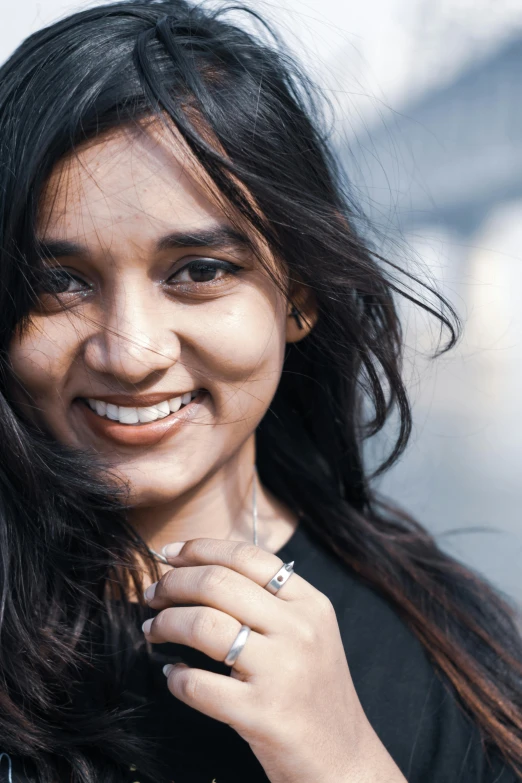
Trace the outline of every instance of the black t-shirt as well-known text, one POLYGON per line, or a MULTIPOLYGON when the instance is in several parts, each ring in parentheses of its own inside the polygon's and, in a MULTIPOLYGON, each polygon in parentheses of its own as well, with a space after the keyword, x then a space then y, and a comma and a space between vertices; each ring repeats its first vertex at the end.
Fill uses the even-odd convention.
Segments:
MULTIPOLYGON (((277 554, 286 562, 295 560, 295 571, 330 598, 335 608, 349 666, 356 690, 370 723, 409 783, 514 783, 519 779, 494 750, 483 748, 478 728, 460 707, 453 688, 442 675, 438 675, 419 641, 400 618, 390 603, 361 581, 353 571, 325 548, 301 523, 285 546, 277 554)), ((172 644, 155 645, 152 659, 145 654, 132 672, 127 685, 129 698, 151 706, 142 724, 143 733, 159 742, 158 756, 165 766, 166 781, 180 783, 266 783, 268 779, 248 744, 230 727, 206 716, 176 699, 168 690, 162 668, 165 662, 184 659, 187 663, 228 675, 230 668, 186 647, 172 644)), ((129 780, 147 783, 146 770, 130 772, 129 780)))
MULTIPOLYGON (((391 605, 321 544, 301 523, 285 546, 277 553, 285 563, 295 559, 295 571, 330 598, 335 609, 352 678, 361 703, 372 726, 409 783, 515 783, 519 779, 511 768, 504 764, 495 750, 483 748, 478 728, 462 709, 451 685, 433 666, 419 641, 391 605)), ((156 743, 154 756, 164 770, 164 783, 267 783, 268 779, 248 744, 232 728, 201 713, 178 700, 169 691, 161 668, 165 663, 183 659, 189 664, 229 676, 230 668, 189 647, 172 644, 153 645, 152 655, 142 646, 124 684, 123 706, 139 707, 132 724, 139 735, 156 743)), ((36 778, 21 773, 21 768, 14 759, 12 780, 7 775, 6 757, 0 760, 0 783, 28 783, 36 778)), ((128 769, 123 774, 128 783, 152 783, 147 771, 133 767, 133 759, 128 759, 128 769)), ((139 608, 136 604, 136 622, 141 624, 139 608)), ((149 609, 149 617, 157 613, 149 609)))

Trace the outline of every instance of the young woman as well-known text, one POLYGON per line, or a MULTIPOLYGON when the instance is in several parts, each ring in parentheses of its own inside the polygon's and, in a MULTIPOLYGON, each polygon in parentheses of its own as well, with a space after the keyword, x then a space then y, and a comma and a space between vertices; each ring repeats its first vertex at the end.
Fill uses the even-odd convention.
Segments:
MULTIPOLYGON (((0 776, 11 782, 302 783, 514 783, 522 771, 522 647, 510 607, 476 574, 442 552, 421 525, 375 496, 361 456, 363 440, 379 431, 397 406, 402 426, 382 472, 401 455, 411 430, 410 410, 401 377, 401 332, 395 296, 413 296, 362 237, 360 218, 335 170, 311 87, 267 32, 245 33, 234 14, 183 2, 137 0, 95 7, 67 18, 27 39, 0 72, 1 357, 0 520, 0 776)), ((452 347, 460 323, 441 297, 439 310, 417 300, 448 328, 452 347)))

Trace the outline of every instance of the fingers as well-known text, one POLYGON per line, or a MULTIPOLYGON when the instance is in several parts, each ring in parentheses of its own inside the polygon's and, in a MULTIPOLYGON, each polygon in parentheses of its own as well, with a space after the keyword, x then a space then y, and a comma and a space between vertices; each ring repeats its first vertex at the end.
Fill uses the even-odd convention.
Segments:
POLYGON ((250 684, 233 678, 195 668, 189 667, 184 664, 178 664, 169 671, 167 678, 168 687, 172 694, 186 704, 215 719, 232 725, 240 722, 245 702, 249 695, 250 684))
POLYGON ((179 567, 167 572, 155 585, 153 598, 148 598, 149 605, 155 609, 164 609, 175 604, 187 604, 202 605, 216 609, 229 615, 241 624, 245 624, 259 633, 268 634, 280 630, 286 621, 283 602, 243 575, 222 566, 195 566, 189 567, 179 567))
MULTIPOLYGON (((282 566, 284 562, 278 556, 251 544, 243 542, 204 538, 198 538, 184 542, 178 554, 174 556, 168 555, 168 545, 165 549, 168 562, 175 567, 199 565, 219 565, 241 574, 260 586, 264 588, 282 566)), ((285 601, 299 600, 308 596, 313 590, 312 586, 294 572, 277 593, 278 599, 285 601)))
MULTIPOLYGON (((175 642, 195 648, 217 661, 224 661, 241 627, 241 623, 221 611, 205 606, 196 606, 192 607, 173 607, 162 610, 156 617, 145 622, 143 627, 147 640, 153 643, 175 642)), ((252 630, 234 665, 235 671, 248 675, 259 669, 262 662, 266 657, 268 642, 266 638, 252 630)))

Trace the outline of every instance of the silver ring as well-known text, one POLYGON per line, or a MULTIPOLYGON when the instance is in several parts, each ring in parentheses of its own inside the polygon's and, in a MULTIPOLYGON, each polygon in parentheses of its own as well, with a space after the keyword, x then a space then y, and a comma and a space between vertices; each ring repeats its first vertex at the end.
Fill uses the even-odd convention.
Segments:
POLYGON ((265 588, 271 593, 275 595, 278 591, 285 583, 294 572, 293 566, 295 561, 292 561, 283 565, 266 585, 265 588))
POLYGON ((224 661, 225 664, 229 666, 233 666, 244 646, 247 640, 251 630, 249 626, 245 625, 242 625, 224 661))

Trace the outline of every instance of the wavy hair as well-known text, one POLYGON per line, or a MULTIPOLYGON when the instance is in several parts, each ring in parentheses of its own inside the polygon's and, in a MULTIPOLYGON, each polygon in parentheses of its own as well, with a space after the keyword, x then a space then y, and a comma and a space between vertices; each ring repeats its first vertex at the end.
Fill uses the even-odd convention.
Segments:
POLYGON ((380 255, 363 234, 364 218, 332 153, 320 97, 270 29, 256 17, 256 32, 248 32, 237 23, 238 6, 205 7, 180 0, 130 0, 83 10, 28 37, 0 70, 0 735, 3 750, 36 766, 41 783, 65 778, 82 783, 113 783, 129 756, 151 767, 150 750, 133 733, 118 699, 138 635, 125 593, 118 607, 108 599, 108 584, 121 584, 129 569, 141 596, 136 557, 144 558, 153 573, 156 567, 126 517, 124 493, 114 484, 102 479, 93 457, 58 444, 23 417, 11 400, 10 343, 28 324, 34 304, 34 282, 40 263, 36 233, 37 207, 54 165, 100 134, 159 118, 177 131, 234 214, 240 214, 286 264, 290 280, 298 280, 314 290, 319 313, 317 325, 301 342, 288 345, 279 387, 257 432, 258 471, 263 484, 302 519, 331 550, 391 602, 420 640, 436 667, 453 685, 463 707, 478 724, 485 741, 498 748, 507 762, 522 775, 522 647, 512 607, 481 577, 442 551, 419 523, 375 493, 362 458, 364 440, 378 433, 396 410, 400 426, 391 450, 374 475, 387 470, 402 454, 411 432, 411 410, 401 375, 403 338, 396 297, 405 297, 437 318, 449 337, 435 356, 454 347, 461 327, 456 312, 436 290, 380 255), (81 682, 100 666, 107 673, 105 693, 86 710, 74 707, 81 682), (417 295, 404 279, 424 287, 436 300, 417 295))

